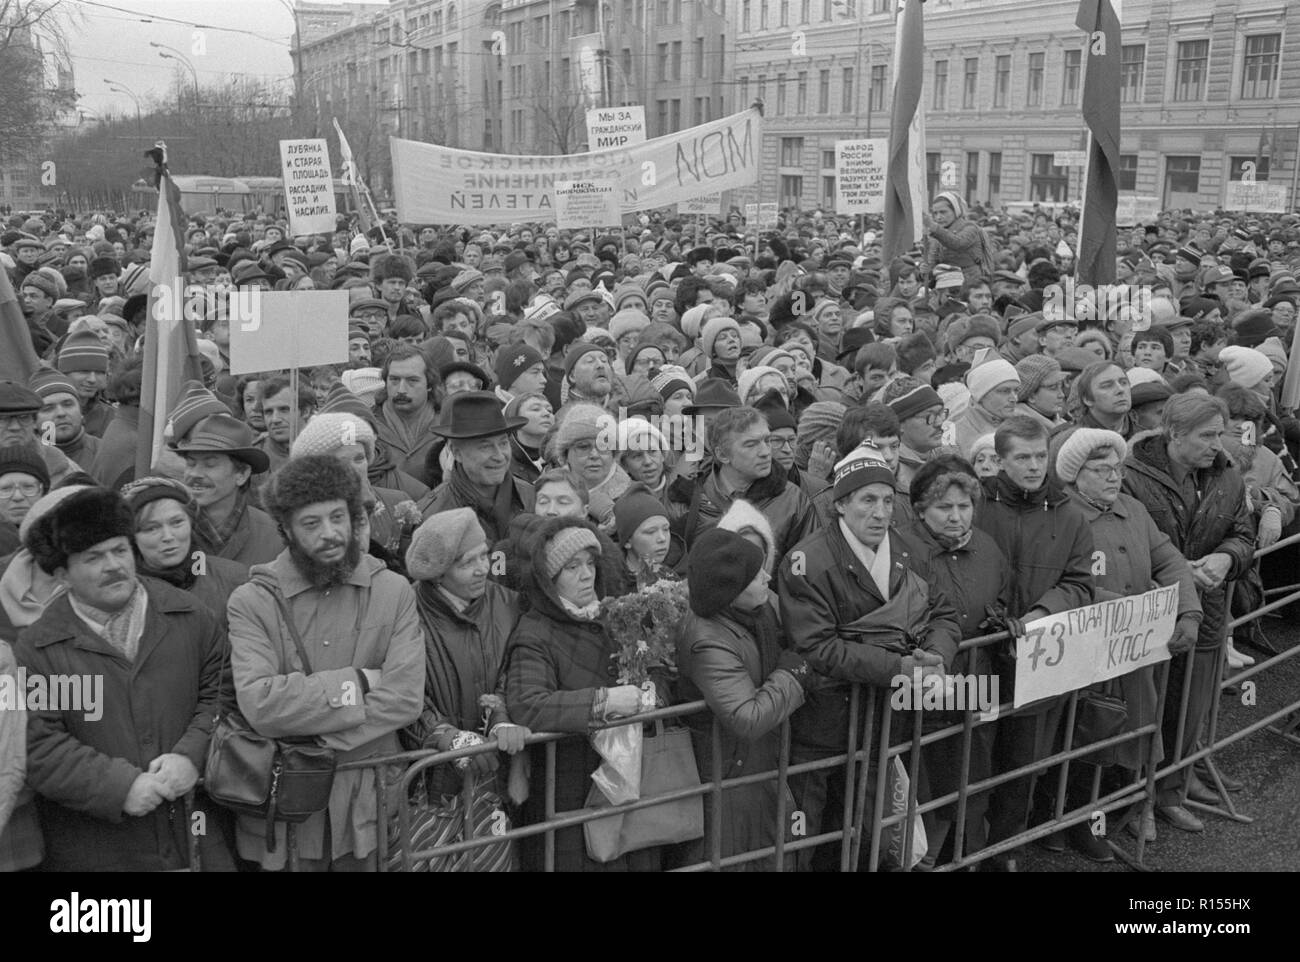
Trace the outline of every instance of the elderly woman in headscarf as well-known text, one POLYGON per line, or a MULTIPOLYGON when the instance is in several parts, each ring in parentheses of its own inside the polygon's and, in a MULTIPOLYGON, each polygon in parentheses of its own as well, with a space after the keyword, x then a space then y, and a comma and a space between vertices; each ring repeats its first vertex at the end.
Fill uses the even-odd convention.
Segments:
POLYGON ((989 241, 981 227, 968 219, 966 204, 956 192, 944 191, 934 196, 929 213, 923 213, 923 225, 928 236, 925 245, 925 263, 932 269, 936 264, 945 263, 961 269, 966 283, 992 275, 993 267, 989 241))
MULTIPOLYGON (((1098 602, 1143 593, 1157 586, 1179 585, 1176 629, 1169 643, 1170 652, 1187 650, 1195 643, 1203 612, 1189 564, 1167 535, 1160 531, 1143 503, 1121 490, 1128 447, 1123 437, 1114 431, 1083 427, 1074 429, 1061 445, 1055 460, 1056 473, 1076 505, 1085 516, 1094 541, 1094 583, 1098 602)), ((1128 673, 1103 687, 1116 688, 1127 704, 1129 713, 1121 731, 1132 731, 1146 725, 1157 724, 1157 735, 1132 740, 1116 746, 1116 770, 1103 774, 1102 795, 1134 780, 1149 766, 1157 766, 1163 758, 1154 665, 1128 673)), ((1109 860, 1110 852, 1091 835, 1086 822, 1068 831, 1071 843, 1083 853, 1100 860, 1109 860)), ((1086 803, 1091 784, 1091 767, 1076 761, 1072 766, 1070 808, 1086 803)), ((1154 818, 1140 827, 1150 841, 1155 835, 1154 818)), ((1167 697, 1178 698, 1178 692, 1168 692, 1167 697)))
POLYGON ((632 483, 627 473, 618 463, 618 439, 617 422, 611 414, 592 404, 578 403, 570 406, 564 411, 551 440, 553 456, 550 460, 554 465, 567 468, 583 479, 588 488, 590 517, 597 522, 605 533, 613 532, 613 506, 632 483))

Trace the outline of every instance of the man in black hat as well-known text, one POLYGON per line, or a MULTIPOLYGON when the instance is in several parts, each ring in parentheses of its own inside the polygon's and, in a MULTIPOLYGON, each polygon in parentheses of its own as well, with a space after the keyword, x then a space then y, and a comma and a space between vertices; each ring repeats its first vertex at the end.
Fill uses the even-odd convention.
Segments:
POLYGON ((448 478, 417 503, 425 519, 439 512, 461 507, 474 508, 490 544, 506 537, 511 517, 533 510, 534 494, 532 486, 512 475, 511 433, 528 422, 523 417, 505 418, 499 399, 490 391, 463 392, 448 399, 443 422, 430 428, 434 433, 446 439, 455 463, 448 478))

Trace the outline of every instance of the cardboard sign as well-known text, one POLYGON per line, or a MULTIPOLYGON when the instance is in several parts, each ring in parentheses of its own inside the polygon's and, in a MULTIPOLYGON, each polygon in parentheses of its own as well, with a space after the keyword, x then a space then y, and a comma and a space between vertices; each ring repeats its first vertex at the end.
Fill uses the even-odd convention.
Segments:
POLYGON ((637 105, 614 108, 598 108, 588 110, 586 116, 589 149, 594 152, 644 143, 646 139, 645 106, 637 105))
POLYGON ((280 140, 283 176, 291 234, 295 236, 333 232, 336 226, 336 214, 332 172, 326 140, 322 139, 280 140))
POLYGON ((884 214, 885 187, 888 159, 888 138, 869 139, 835 142, 836 192, 835 213, 840 214, 884 214))
POLYGON ((722 196, 721 192, 692 198, 677 205, 678 215, 717 215, 722 213, 722 196))
POLYGON ((1174 629, 1178 608, 1178 584, 1137 595, 1106 601, 1027 622, 1025 636, 1017 640, 1014 704, 1015 708, 1116 677, 1169 659, 1168 644, 1174 629))
POLYGON ((1225 210, 1271 213, 1286 213, 1287 190, 1286 185, 1264 182, 1228 181, 1224 205, 1225 210))
POLYGON ((561 229, 582 228, 607 228, 621 225, 621 210, 616 185, 607 181, 570 182, 558 180, 555 185, 555 214, 557 227, 561 229))
POLYGON ((1160 198, 1155 196, 1124 194, 1118 195, 1116 224, 1127 226, 1142 224, 1153 224, 1158 220, 1161 207, 1160 198))
POLYGON ((762 230, 767 229, 773 229, 777 228, 778 204, 774 203, 746 204, 744 210, 745 219, 748 227, 762 230))
POLYGON ((295 291, 291 292, 261 292, 257 300, 257 310, 250 312, 247 319, 230 324, 230 372, 235 375, 282 369, 346 363, 348 359, 347 336, 349 300, 347 291, 295 291))

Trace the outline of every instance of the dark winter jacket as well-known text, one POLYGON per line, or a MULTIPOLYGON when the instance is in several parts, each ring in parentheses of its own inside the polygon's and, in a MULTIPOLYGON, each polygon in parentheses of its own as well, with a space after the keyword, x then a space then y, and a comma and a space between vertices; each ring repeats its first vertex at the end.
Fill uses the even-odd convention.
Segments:
MULTIPOLYGON (((777 552, 783 555, 818 528, 820 523, 811 501, 801 487, 788 481, 785 473, 775 464, 768 476, 752 482, 747 490, 735 496, 751 503, 768 518, 774 530, 777 552)), ((699 535, 716 525, 735 499, 722 493, 716 467, 691 485, 671 485, 668 497, 676 502, 670 509, 670 514, 678 520, 674 528, 690 547, 699 535), (690 502, 683 505, 679 500, 685 490, 690 492, 690 502)))

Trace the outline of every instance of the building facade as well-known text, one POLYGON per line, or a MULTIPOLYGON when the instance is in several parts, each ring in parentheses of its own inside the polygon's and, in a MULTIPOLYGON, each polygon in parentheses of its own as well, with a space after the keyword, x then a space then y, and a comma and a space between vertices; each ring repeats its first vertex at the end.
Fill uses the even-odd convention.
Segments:
MULTIPOLYGON (((1127 0, 1123 4, 1121 190, 1157 199, 1161 207, 1216 208, 1223 203, 1228 182, 1248 176, 1284 183, 1293 209, 1300 112, 1300 4, 1276 0, 1127 0)), ((1055 152, 1083 148, 1086 134, 1080 107, 1085 35, 1074 25, 1078 0, 931 0, 925 5, 927 170, 930 191, 955 188, 969 201, 1000 206, 1028 201, 1069 202, 1079 198, 1082 169, 1054 165, 1055 152)), ((776 200, 784 206, 831 207, 834 202, 834 143, 847 137, 888 136, 895 0, 734 0, 730 12, 737 41, 733 111, 761 98, 766 108, 761 184, 733 201, 776 200)))

